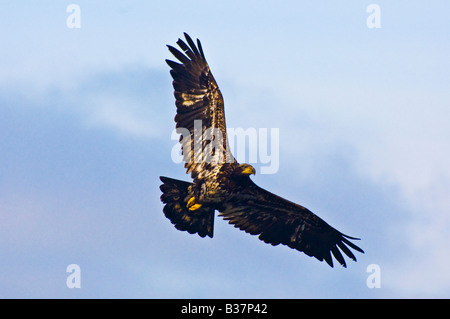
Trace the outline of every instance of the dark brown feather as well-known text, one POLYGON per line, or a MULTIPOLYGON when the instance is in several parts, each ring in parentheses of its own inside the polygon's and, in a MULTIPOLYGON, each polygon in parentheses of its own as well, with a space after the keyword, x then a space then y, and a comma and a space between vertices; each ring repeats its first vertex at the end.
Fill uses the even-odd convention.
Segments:
POLYGON ((186 204, 190 197, 189 188, 193 183, 190 183, 165 177, 160 177, 160 179, 163 183, 160 187, 163 194, 161 196, 161 201, 165 204, 163 211, 165 215, 174 225, 177 229, 187 231, 192 234, 197 233, 202 237, 208 236, 212 238, 213 236, 214 214, 215 209, 206 205, 195 211, 191 211, 187 209, 186 204))
POLYGON ((333 267, 331 253, 342 266, 347 266, 341 251, 350 258, 356 261, 355 256, 347 246, 363 253, 362 249, 352 243, 348 239, 357 239, 342 234, 306 208, 275 195, 261 188, 249 180, 248 185, 232 195, 228 201, 222 205, 219 215, 223 217, 236 227, 253 235, 258 235, 260 240, 273 245, 283 244, 300 251, 321 261, 324 260, 333 267))
MULTIPOLYGON (((177 42, 178 46, 182 49, 183 53, 177 49, 169 45, 169 50, 182 64, 169 60, 165 60, 172 69, 170 73, 173 79, 174 95, 176 100, 177 112, 175 119, 177 128, 185 128, 189 130, 191 135, 191 147, 189 148, 190 154, 185 154, 187 143, 181 143, 183 155, 186 160, 185 166, 188 172, 195 181, 198 178, 215 178, 215 176, 209 177, 219 163, 214 164, 210 163, 199 163, 195 160, 194 147, 194 143, 200 141, 194 141, 194 120, 201 120, 203 134, 209 128, 216 128, 221 130, 223 139, 221 150, 223 153, 222 159, 232 158, 228 152, 223 98, 221 93, 205 59, 201 46, 200 41, 197 41, 198 48, 190 37, 185 33, 186 43, 180 39, 177 42)), ((207 146, 207 142, 202 146, 207 146)))

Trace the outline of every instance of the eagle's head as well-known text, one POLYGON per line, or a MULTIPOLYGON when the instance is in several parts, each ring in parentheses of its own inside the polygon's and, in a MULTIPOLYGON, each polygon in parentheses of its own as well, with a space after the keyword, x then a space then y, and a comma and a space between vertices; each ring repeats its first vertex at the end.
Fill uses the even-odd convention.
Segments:
POLYGON ((239 176, 248 176, 252 174, 255 175, 256 173, 256 172, 253 166, 243 163, 245 164, 240 164, 236 169, 234 173, 239 176))

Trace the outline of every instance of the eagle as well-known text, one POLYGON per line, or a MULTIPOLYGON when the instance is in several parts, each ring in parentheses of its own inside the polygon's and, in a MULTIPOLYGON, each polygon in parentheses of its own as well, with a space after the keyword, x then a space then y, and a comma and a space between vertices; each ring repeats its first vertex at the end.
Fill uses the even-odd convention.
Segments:
POLYGON ((255 174, 255 169, 251 165, 238 163, 231 153, 228 145, 224 108, 224 100, 207 62, 200 42, 197 38, 196 44, 188 34, 184 33, 185 41, 178 39, 177 44, 181 50, 167 44, 168 49, 179 62, 166 59, 173 82, 176 110, 175 120, 177 133, 180 133, 181 154, 185 163, 186 173, 191 175, 192 183, 162 176, 159 177, 163 184, 160 186, 164 214, 178 230, 205 237, 213 237, 215 210, 222 217, 237 228, 253 235, 257 235, 260 240, 272 245, 282 244, 322 261, 333 267, 333 257, 345 268, 346 262, 343 254, 356 262, 356 258, 351 249, 363 253, 365 252, 351 241, 360 239, 343 234, 308 209, 274 194, 256 185, 249 176, 255 174))

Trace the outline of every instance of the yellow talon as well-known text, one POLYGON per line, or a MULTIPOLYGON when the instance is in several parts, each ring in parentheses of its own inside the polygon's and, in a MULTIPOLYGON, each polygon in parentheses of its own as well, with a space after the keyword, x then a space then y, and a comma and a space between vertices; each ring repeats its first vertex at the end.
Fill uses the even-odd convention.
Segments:
POLYGON ((186 207, 188 207, 188 208, 193 205, 195 204, 195 197, 191 197, 188 201, 186 207))
POLYGON ((200 204, 195 204, 190 207, 188 209, 191 211, 199 209, 199 208, 203 206, 200 204))
POLYGON ((191 211, 199 209, 202 205, 195 202, 195 197, 191 197, 188 201, 186 207, 191 211))

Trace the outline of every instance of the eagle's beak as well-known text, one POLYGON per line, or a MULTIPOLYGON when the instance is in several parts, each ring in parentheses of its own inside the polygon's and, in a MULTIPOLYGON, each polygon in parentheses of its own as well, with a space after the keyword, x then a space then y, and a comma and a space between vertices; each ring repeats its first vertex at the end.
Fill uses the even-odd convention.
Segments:
POLYGON ((246 166, 242 172, 244 174, 249 175, 253 174, 254 175, 256 174, 255 169, 251 166, 247 166, 247 168, 246 166))

